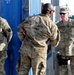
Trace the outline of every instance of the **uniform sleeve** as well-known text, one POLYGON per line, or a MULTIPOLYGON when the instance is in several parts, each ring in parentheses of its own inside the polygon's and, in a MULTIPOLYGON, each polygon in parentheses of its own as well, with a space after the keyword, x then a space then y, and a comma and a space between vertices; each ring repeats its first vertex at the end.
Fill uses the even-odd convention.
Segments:
POLYGON ((59 44, 60 38, 60 31, 58 29, 57 25, 56 25, 53 23, 51 23, 51 27, 50 31, 51 29, 50 41, 51 46, 57 46, 59 44))
MULTIPOLYGON (((18 36, 21 42, 22 41, 23 41, 26 35, 27 30, 26 25, 28 27, 29 23, 30 23, 29 18, 28 16, 18 27, 18 36)), ((28 29, 29 29, 30 28, 28 28, 28 29)))
POLYGON ((25 37, 25 33, 23 31, 23 23, 24 25, 23 21, 18 27, 18 36, 21 42, 22 41, 23 41, 25 37))
POLYGON ((2 27, 4 35, 7 39, 7 42, 11 42, 10 41, 12 37, 12 31, 8 23, 5 19, 3 19, 1 25, 2 23, 2 27))

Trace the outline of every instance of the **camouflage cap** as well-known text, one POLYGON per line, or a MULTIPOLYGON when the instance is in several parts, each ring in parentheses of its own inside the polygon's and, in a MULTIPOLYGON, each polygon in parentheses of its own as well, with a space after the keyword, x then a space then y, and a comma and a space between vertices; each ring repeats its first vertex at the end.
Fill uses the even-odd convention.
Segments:
POLYGON ((68 13, 69 12, 69 8, 67 7, 63 7, 61 8, 60 9, 60 13, 68 13))

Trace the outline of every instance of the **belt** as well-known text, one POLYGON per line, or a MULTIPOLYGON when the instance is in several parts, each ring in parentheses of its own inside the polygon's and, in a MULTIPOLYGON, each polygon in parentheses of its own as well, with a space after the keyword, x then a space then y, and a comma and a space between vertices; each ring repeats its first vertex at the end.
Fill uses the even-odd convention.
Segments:
POLYGON ((68 59, 69 60, 74 57, 74 56, 62 56, 61 54, 61 58, 64 59, 68 59))

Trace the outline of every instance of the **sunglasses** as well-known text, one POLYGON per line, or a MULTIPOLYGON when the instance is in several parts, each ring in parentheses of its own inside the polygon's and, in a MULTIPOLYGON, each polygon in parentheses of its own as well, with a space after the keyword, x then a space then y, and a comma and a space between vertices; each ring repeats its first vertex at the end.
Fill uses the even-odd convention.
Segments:
POLYGON ((52 10, 50 10, 54 12, 56 11, 52 10))
POLYGON ((60 13, 61 16, 62 14, 65 15, 67 13, 60 13))

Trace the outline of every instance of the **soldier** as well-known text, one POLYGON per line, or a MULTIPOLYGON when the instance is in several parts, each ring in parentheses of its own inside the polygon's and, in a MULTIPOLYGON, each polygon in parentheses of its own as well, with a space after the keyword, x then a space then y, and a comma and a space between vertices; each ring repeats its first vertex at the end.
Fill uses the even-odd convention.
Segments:
POLYGON ((68 7, 62 7, 60 8, 60 12, 61 22, 60 20, 57 24, 60 31, 61 36, 61 40, 59 44, 56 49, 58 52, 59 50, 60 56, 59 54, 57 55, 59 67, 59 70, 60 74, 58 75, 74 75, 74 20, 70 19, 69 16, 69 11, 70 11, 68 7))
POLYGON ((12 31, 9 25, 6 20, 1 17, 0 18, 0 75, 5 75, 4 67, 4 63, 7 56, 6 52, 7 46, 11 39, 12 35, 12 31))
POLYGON ((18 35, 22 43, 21 47, 20 48, 20 61, 18 71, 18 75, 28 75, 29 70, 32 66, 33 74, 36 75, 46 75, 46 66, 47 50, 47 46, 48 46, 46 42, 49 40, 51 45, 53 46, 57 46, 59 42, 60 38, 60 33, 57 27, 58 26, 54 24, 50 19, 50 18, 53 14, 54 10, 53 9, 53 5, 49 3, 45 3, 47 4, 44 4, 42 11, 42 14, 37 15, 33 16, 31 16, 27 18, 19 25, 18 29, 19 31, 18 30, 18 35))

